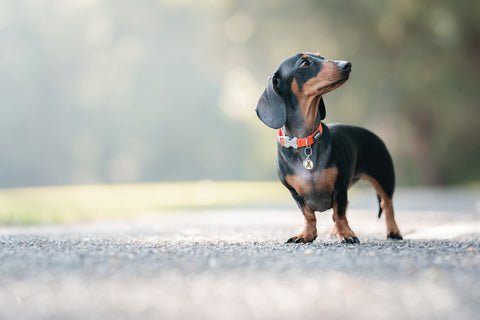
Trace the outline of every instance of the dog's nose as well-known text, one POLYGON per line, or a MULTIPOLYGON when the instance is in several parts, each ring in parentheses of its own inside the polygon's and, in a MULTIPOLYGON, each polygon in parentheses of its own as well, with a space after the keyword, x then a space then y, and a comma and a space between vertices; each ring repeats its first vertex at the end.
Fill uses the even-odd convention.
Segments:
POLYGON ((351 69, 351 63, 347 61, 337 61, 337 65, 340 70, 346 72, 350 71, 351 69))

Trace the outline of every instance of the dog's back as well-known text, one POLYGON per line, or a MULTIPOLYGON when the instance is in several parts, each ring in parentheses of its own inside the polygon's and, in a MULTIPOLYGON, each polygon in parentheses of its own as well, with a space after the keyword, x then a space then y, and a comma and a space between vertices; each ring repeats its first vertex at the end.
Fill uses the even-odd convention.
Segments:
POLYGON ((340 153, 337 159, 341 159, 345 161, 345 167, 351 167, 351 185, 361 178, 366 179, 370 177, 376 180, 380 185, 388 197, 392 198, 394 190, 395 179, 393 163, 392 159, 383 141, 374 133, 364 128, 343 124, 327 124, 332 136, 332 152, 340 153))

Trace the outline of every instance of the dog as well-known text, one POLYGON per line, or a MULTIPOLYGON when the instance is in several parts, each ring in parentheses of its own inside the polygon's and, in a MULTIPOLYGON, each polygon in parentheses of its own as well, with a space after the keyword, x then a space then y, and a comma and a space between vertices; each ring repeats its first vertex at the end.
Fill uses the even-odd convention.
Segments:
POLYGON ((290 192, 304 216, 305 226, 301 233, 288 239, 286 243, 312 243, 317 237, 316 219, 315 212, 322 212, 333 208, 334 228, 332 232, 342 243, 361 243, 349 225, 346 215, 348 201, 347 194, 348 188, 361 179, 368 181, 376 191, 379 204, 378 218, 384 212, 386 223, 387 238, 398 240, 403 239, 395 220, 392 200, 395 184, 395 177, 392 159, 383 141, 373 133, 363 128, 344 124, 333 124, 325 125, 322 121, 326 115, 323 95, 343 85, 348 79, 352 68, 351 62, 328 60, 318 54, 300 53, 283 60, 268 79, 266 87, 259 100, 255 110, 260 120, 269 127, 278 130, 276 169, 281 182, 290 192))

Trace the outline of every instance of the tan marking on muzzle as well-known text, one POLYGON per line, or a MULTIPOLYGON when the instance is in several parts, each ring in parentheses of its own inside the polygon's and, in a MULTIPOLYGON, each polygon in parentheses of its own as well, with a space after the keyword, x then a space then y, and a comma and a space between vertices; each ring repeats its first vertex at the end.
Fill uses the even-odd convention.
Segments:
POLYGON ((327 61, 322 63, 322 68, 316 77, 309 80, 303 85, 302 90, 303 95, 309 96, 314 95, 322 95, 326 93, 331 91, 342 84, 336 85, 333 87, 328 87, 341 80, 344 78, 342 71, 340 71, 335 63, 331 61, 327 61))

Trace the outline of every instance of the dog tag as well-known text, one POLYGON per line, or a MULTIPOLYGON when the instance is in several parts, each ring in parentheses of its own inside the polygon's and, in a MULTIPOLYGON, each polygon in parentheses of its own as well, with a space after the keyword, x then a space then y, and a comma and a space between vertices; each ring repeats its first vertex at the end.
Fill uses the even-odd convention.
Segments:
POLYGON ((308 170, 309 170, 313 169, 314 165, 312 161, 310 159, 306 159, 303 163, 304 168, 308 170))

